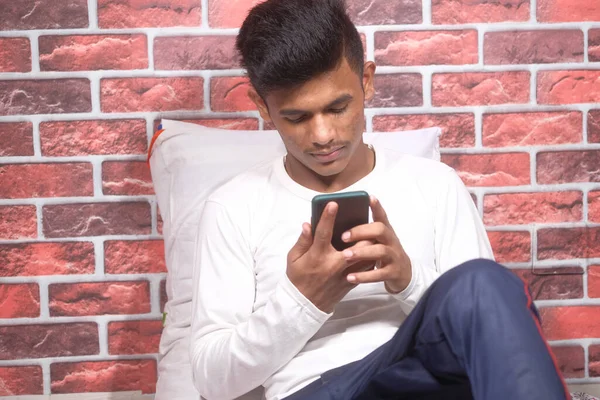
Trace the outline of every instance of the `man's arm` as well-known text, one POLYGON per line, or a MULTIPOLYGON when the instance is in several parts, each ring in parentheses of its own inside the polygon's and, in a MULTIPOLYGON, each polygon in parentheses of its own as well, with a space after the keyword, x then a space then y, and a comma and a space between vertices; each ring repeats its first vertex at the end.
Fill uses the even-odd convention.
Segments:
POLYGON ((194 258, 192 319, 190 349, 190 354, 195 385, 201 394, 210 400, 235 398, 261 385, 274 373, 293 358, 330 316, 317 308, 300 293, 284 273, 273 293, 263 308, 253 311, 256 288, 252 254, 248 243, 224 207, 218 203, 209 201, 205 205, 196 242, 196 251, 194 258))
POLYGON ((448 170, 444 184, 440 189, 436 203, 434 230, 435 265, 426 265, 415 259, 411 259, 412 267, 412 278, 409 286, 396 296, 402 301, 402 307, 405 312, 410 312, 427 289, 440 275, 452 268, 472 259, 480 258, 495 259, 482 221, 469 193, 461 180, 454 170, 448 170))

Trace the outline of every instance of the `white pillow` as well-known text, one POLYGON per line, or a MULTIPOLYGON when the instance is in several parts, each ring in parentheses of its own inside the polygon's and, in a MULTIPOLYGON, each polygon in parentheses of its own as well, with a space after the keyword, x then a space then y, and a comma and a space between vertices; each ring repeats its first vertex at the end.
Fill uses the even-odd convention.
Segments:
MULTIPOLYGON (((166 320, 160 343, 160 354, 156 400, 198 400, 200 396, 192 383, 190 362, 188 353, 192 295, 191 290, 192 267, 196 229, 205 200, 212 191, 236 175, 260 163, 285 154, 285 148, 277 131, 238 131, 204 127, 199 125, 170 120, 162 120, 162 132, 154 138, 148 155, 155 191, 163 222, 166 264, 168 269, 166 288, 168 300, 165 306, 166 320)), ((439 144, 440 128, 429 128, 422 130, 364 134, 364 141, 380 148, 389 148, 405 153, 440 160, 439 144)), ((247 399, 260 399, 262 391, 258 390, 242 398, 247 399)))

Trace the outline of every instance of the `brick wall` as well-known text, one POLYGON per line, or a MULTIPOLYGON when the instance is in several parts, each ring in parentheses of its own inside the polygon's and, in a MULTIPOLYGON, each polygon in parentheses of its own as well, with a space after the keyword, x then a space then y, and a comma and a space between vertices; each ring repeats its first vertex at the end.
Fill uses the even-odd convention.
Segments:
MULTIPOLYGON (((235 60, 233 45, 236 30, 253 0, 0 0, 0 395, 132 390, 154 391, 165 273, 160 220, 144 155, 158 118, 206 119, 203 124, 263 130, 264 125, 245 94, 247 84, 235 60)), ((365 39, 368 58, 378 63, 377 95, 366 110, 369 129, 386 130, 443 126, 443 160, 458 170, 473 192, 498 259, 531 282, 547 333, 566 376, 577 381, 600 381, 600 105, 600 1, 591 0, 349 0, 351 13, 365 39)))

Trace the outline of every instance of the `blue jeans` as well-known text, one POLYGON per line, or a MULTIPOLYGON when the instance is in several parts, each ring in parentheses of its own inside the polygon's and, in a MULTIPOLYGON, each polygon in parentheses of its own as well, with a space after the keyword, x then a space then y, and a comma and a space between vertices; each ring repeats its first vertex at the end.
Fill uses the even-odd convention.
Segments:
POLYGON ((467 262, 445 273, 433 283, 390 341, 360 360, 324 373, 320 379, 286 398, 286 400, 373 400, 386 399, 469 400, 563 400, 571 398, 546 341, 542 336, 538 314, 527 287, 516 275, 493 261, 480 259, 467 262))

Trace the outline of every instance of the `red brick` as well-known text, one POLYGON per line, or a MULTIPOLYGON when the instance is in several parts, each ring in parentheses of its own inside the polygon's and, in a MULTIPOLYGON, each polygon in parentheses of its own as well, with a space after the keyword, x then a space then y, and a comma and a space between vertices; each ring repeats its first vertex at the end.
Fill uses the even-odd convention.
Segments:
POLYGON ((100 28, 117 28, 156 27, 195 26, 200 26, 201 22, 201 0, 98 0, 98 21, 100 28))
POLYGON ((37 237, 37 222, 36 207, 27 205, 25 206, 20 206, 12 205, 10 206, 0 206, 0 240, 14 240, 32 238, 37 237))
POLYGON ((160 283, 159 293, 160 297, 160 311, 164 313, 165 307, 166 302, 167 304, 168 298, 168 297, 166 289, 166 280, 162 280, 160 283))
POLYGON ((537 20, 540 22, 565 22, 588 21, 598 21, 600 18, 600 3, 588 0, 537 0, 537 20))
POLYGON ((167 272, 165 261, 164 244, 163 240, 137 240, 135 241, 107 241, 104 243, 105 265, 105 273, 110 274, 134 274, 157 273, 163 273, 167 272))
POLYGON ((536 274, 532 273, 530 268, 524 269, 513 270, 516 274, 528 284, 534 300, 547 300, 578 299, 583 298, 583 274, 578 274, 584 271, 578 267, 564 267, 562 268, 552 268, 536 269, 536 274))
POLYGON ((600 62, 600 29, 589 29, 589 39, 588 44, 589 46, 588 51, 589 61, 594 62, 600 62))
MULTIPOLYGON (((350 0, 347 2, 348 8, 348 12, 355 24, 360 25, 399 24, 413 24, 422 22, 422 6, 420 0, 400 0, 392 2, 384 0, 350 0)), ((209 0, 209 25, 214 28, 239 28, 252 7, 262 1, 258 0, 239 0, 231 2, 227 2, 216 0, 209 0)))
POLYGON ((85 35, 43 36, 39 37, 40 67, 42 71, 71 71, 94 70, 121 70, 144 69, 148 67, 148 48, 146 35, 135 34, 137 35, 85 35))
POLYGON ((589 373, 590 377, 600 377, 600 345, 590 345, 589 350, 589 373))
POLYGON ((538 103, 543 104, 557 104, 593 103, 600 102, 600 71, 584 70, 572 70, 570 71, 542 71, 538 72, 537 93, 538 103))
POLYGON ((149 167, 147 163, 142 161, 105 161, 102 165, 102 177, 103 193, 106 195, 150 195, 154 194, 153 185, 149 167))
POLYGON ((6 37, 4 38, 0 38, 0 72, 27 72, 31 71, 31 46, 28 38, 19 37, 13 38, 6 37))
POLYGON ((529 102, 530 82, 530 72, 516 71, 514 72, 485 72, 463 73, 448 73, 434 74, 432 78, 432 102, 434 106, 457 106, 480 105, 491 105, 513 103, 525 103, 529 102))
POLYGON ((203 110, 203 79, 199 77, 183 77, 179 78, 125 78, 101 79, 101 107, 104 112, 164 111, 185 110, 203 110))
POLYGON ((529 154, 525 153, 503 153, 501 154, 446 154, 442 155, 442 161, 458 171, 458 173, 467 186, 513 186, 526 185, 530 183, 530 167, 529 154))
POLYGON ((542 260, 547 259, 571 259, 600 257, 600 228, 594 227, 583 227, 581 228, 556 228, 542 229, 538 231, 538 259, 542 260))
POLYGON ((156 360, 118 360, 116 361, 97 361, 70 363, 54 363, 50 365, 51 390, 53 394, 65 393, 137 391, 147 394, 155 392, 157 377, 156 360))
POLYGON ((4 277, 11 276, 32 276, 55 275, 88 274, 94 273, 94 247, 92 243, 84 242, 75 242, 71 243, 65 242, 57 243, 46 242, 42 243, 0 245, 0 266, 0 276, 4 277))
POLYGON ((588 141, 592 143, 600 143, 600 110, 591 110, 588 114, 588 141))
POLYGON ((575 378, 583 378, 585 375, 585 356, 583 347, 579 346, 552 346, 551 349, 553 353, 564 378, 568 379, 575 378))
MULTIPOLYGON (((172 118, 183 122, 192 123, 203 126, 210 127, 232 130, 258 130, 259 126, 258 119, 254 118, 213 118, 207 119, 203 118, 191 119, 182 119, 172 118)), ((154 124, 154 131, 156 132, 160 123, 160 120, 156 120, 154 124)))
POLYGON ((43 207, 43 228, 45 236, 49 238, 62 237, 96 236, 113 235, 142 235, 151 233, 151 216, 150 205, 146 202, 122 202, 116 203, 67 204, 63 205, 47 205, 43 207))
POLYGON ((588 222, 600 223, 600 191, 591 191, 588 195, 588 222))
POLYGON ((250 85, 247 77, 217 77, 210 80, 211 106, 212 111, 247 111, 256 110, 256 106, 250 99, 247 94, 250 85))
POLYGON ((154 51, 155 69, 160 70, 207 70, 240 68, 238 60, 238 56, 235 47, 235 36, 213 36, 159 37, 154 40, 154 51))
POLYGON ((23 318, 27 317, 34 318, 40 316, 40 296, 38 284, 31 283, 29 284, 0 284, 0 318, 23 318))
POLYGON ((442 128, 442 134, 440 138, 441 147, 451 148, 473 147, 475 144, 475 123, 473 114, 424 114, 402 115, 386 115, 373 117, 373 131, 383 132, 403 130, 414 130, 432 127, 438 127, 442 128))
POLYGON ((49 307, 51 316, 80 316, 114 314, 141 314, 150 312, 150 302, 149 283, 145 281, 136 281, 134 282, 109 282, 54 284, 49 285, 49 307))
POLYGON ((125 154, 132 155, 145 154, 147 150, 147 142, 146 123, 143 119, 136 120, 115 120, 61 121, 41 122, 40 127, 41 147, 43 155, 50 156, 110 155, 118 155, 125 154))
POLYGON ((34 155, 33 144, 33 125, 29 122, 17 122, 15 123, 0 123, 0 157, 21 156, 30 156, 34 155))
POLYGON ((71 356, 94 355, 99 353, 99 343, 98 328, 96 323, 71 323, 67 324, 49 324, 27 325, 0 326, 0 346, 3 350, 0 354, 0 360, 14 360, 34 358, 60 357, 71 356))
POLYGON ((39 80, 10 80, 0 81, 0 93, 4 94, 0 99, 0 115, 56 114, 65 113, 79 113, 91 111, 91 94, 90 83, 88 79, 43 79, 39 80))
POLYGON ((540 314, 545 335, 547 340, 559 340, 589 338, 597 338, 600 334, 600 306, 565 306, 563 307, 549 307, 540 309, 540 314))
POLYGON ((588 267, 588 297, 593 298, 600 298, 600 265, 593 265, 588 267))
POLYGON ((114 355, 149 354, 154 353, 158 353, 159 348, 159 344, 163 326, 161 320, 153 320, 149 321, 138 321, 112 322, 108 324, 108 342, 109 354, 114 355))
POLYGON ((483 119, 483 145, 489 147, 554 145, 558 144, 581 143, 583 139, 583 123, 582 112, 541 112, 494 114, 484 114, 483 119))
POLYGON ((432 22, 435 24, 457 24, 483 22, 526 21, 530 18, 530 0, 479 0, 475 1, 469 0, 432 0, 432 22))
POLYGON ((448 30, 446 31, 417 31, 375 32, 375 60, 378 65, 395 65, 402 66, 447 64, 451 65, 474 64, 478 62, 478 41, 477 30, 448 30))
POLYGON ((0 367, 0 396, 34 395, 39 395, 43 394, 43 376, 41 366, 16 366, 12 367, 0 367))
POLYGON ((348 13, 353 21, 357 25, 387 25, 410 24, 417 24, 422 22, 422 4, 421 0, 398 0, 394 1, 384 0, 347 0, 348 9, 348 13))
POLYGON ((582 62, 584 53, 583 32, 579 30, 532 30, 528 31, 492 32, 486 33, 484 39, 484 58, 485 64, 536 64, 568 62, 582 62))
POLYGON ((543 193, 522 193, 500 194, 489 194, 484 197, 484 224, 489 225, 519 225, 537 223, 554 223, 583 221, 583 192, 545 192, 543 193))
POLYGON ((72 196, 88 196, 93 195, 93 187, 92 166, 88 163, 58 163, 54 164, 10 164, 0 165, 0 198, 7 198, 57 197, 72 196))
POLYGON ((487 234, 490 242, 497 262, 501 263, 516 262, 527 262, 531 261, 531 238, 529 232, 519 231, 488 231, 487 234))
POLYGON ((376 75, 374 79, 375 95, 371 100, 367 102, 367 107, 406 107, 419 106, 423 105, 423 93, 422 76, 419 74, 387 74, 385 75, 376 75))
POLYGON ((255 5, 262 2, 262 0, 240 0, 232 1, 208 0, 208 18, 209 26, 215 28, 236 28, 240 27, 251 8, 255 5))
POLYGON ((600 151, 591 151, 576 151, 548 152, 538 153, 537 158, 537 182, 543 184, 582 182, 600 182, 600 151))
POLYGON ((87 0, 56 0, 49 2, 42 2, 34 0, 21 0, 12 2, 4 2, 2 6, 2 17, 0 20, 0 30, 20 30, 82 28, 88 27, 89 21, 88 17, 87 0))

